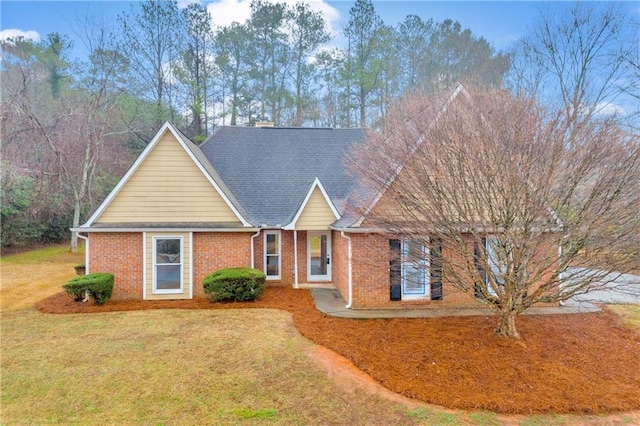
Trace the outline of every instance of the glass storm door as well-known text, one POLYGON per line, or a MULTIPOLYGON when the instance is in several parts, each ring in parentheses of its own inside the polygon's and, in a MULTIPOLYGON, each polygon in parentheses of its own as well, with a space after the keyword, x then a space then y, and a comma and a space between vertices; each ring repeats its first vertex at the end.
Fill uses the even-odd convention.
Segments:
POLYGON ((307 240, 307 265, 308 273, 307 275, 308 281, 331 281, 331 236, 330 232, 309 232, 307 240))

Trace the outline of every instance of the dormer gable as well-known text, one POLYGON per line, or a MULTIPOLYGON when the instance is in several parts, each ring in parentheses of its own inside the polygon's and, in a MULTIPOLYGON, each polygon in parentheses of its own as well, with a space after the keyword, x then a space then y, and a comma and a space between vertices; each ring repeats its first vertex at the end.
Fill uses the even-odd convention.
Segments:
POLYGON ((297 230, 327 230, 331 224, 341 217, 319 179, 316 177, 310 187, 304 199, 292 220, 284 229, 297 230))

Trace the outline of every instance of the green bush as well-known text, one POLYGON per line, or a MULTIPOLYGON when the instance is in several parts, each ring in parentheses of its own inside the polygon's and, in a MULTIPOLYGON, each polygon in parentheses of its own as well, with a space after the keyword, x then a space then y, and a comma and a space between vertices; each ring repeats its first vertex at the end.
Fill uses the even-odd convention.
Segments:
POLYGON ((71 280, 63 285, 64 290, 69 294, 73 296, 76 301, 82 300, 87 292, 93 297, 97 304, 101 305, 110 299, 113 290, 114 280, 114 275, 109 273, 94 273, 92 274, 79 276, 71 280))
POLYGON ((206 276, 203 283, 205 292, 212 302, 227 301, 236 301, 240 302, 256 300, 264 290, 266 277, 264 273, 258 270, 250 268, 229 268, 214 272, 206 276))

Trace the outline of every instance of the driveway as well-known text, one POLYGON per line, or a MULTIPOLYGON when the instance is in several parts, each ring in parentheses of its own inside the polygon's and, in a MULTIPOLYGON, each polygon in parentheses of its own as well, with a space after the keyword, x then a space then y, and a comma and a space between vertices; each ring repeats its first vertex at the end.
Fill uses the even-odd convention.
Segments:
MULTIPOLYGON (((608 274, 598 281, 602 284, 597 289, 585 294, 575 296, 566 303, 568 304, 601 303, 618 304, 640 304, 640 276, 629 274, 608 274)), ((567 271, 570 275, 579 274, 588 274, 589 270, 582 268, 568 268, 567 271)))

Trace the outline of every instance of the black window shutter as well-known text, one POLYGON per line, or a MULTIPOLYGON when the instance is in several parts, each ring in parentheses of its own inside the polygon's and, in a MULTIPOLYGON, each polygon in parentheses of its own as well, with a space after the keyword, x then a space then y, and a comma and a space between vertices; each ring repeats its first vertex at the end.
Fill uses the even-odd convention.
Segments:
POLYGON ((397 239, 389 239, 390 257, 389 265, 390 283, 390 300, 395 301, 401 300, 401 242, 397 239))
POLYGON ((431 296, 431 300, 442 300, 443 296, 442 287, 442 268, 443 264, 442 249, 442 245, 440 239, 435 239, 431 241, 430 254, 430 278, 431 296))
MULTIPOLYGON (((476 298, 481 298, 482 294, 480 286, 486 286, 486 273, 482 265, 481 258, 481 250, 476 240, 474 243, 474 260, 476 268, 482 280, 482 283, 474 283, 474 294, 476 298)), ((483 248, 486 247, 486 238, 482 238, 481 241, 483 248)))

